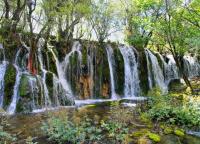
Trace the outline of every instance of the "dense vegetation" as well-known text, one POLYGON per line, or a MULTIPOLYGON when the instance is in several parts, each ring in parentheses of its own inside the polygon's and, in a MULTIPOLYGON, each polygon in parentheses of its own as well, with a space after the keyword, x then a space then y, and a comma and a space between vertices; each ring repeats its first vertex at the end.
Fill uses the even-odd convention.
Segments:
MULTIPOLYGON (((81 143, 97 143, 126 144, 131 143, 146 144, 151 140, 153 143, 160 142, 163 135, 173 134, 178 136, 178 140, 185 136, 186 130, 199 130, 200 125, 199 98, 200 94, 199 91, 200 87, 195 80, 194 84, 188 77, 183 68, 183 59, 185 54, 195 55, 200 60, 200 0, 97 0, 4 0, 0 0, 0 42, 5 48, 6 56, 10 61, 14 61, 13 57, 16 52, 16 48, 22 47, 27 49, 28 53, 27 70, 34 75, 38 73, 37 58, 38 42, 42 37, 44 40, 44 46, 46 50, 50 44, 55 45, 57 49, 62 48, 64 54, 66 54, 72 46, 74 40, 97 41, 99 47, 104 48, 105 42, 114 41, 117 43, 125 43, 136 48, 139 53, 144 53, 145 49, 148 48, 161 54, 171 54, 185 83, 181 85, 181 90, 177 91, 169 90, 168 94, 161 93, 159 89, 155 88, 148 92, 148 100, 134 108, 127 108, 122 106, 120 102, 113 103, 109 104, 109 114, 104 118, 99 118, 97 114, 90 118, 87 114, 83 117, 70 117, 65 113, 60 113, 57 115, 49 114, 43 124, 41 129, 48 140, 54 143, 81 143), (113 38, 117 32, 119 39, 115 40, 113 38), (135 123, 136 116, 140 124, 135 123)), ((15 141, 16 137, 5 130, 8 126, 4 119, 0 120, 0 144, 3 143, 15 141)), ((5 81, 11 81, 17 76, 7 73, 10 77, 5 81)), ((25 142, 29 144, 32 144, 34 140, 30 136, 25 142)), ((85 56, 83 59, 83 63, 87 62, 86 58, 87 52, 85 51, 85 56)), ((26 92, 25 87, 21 86, 21 91, 26 92)), ((87 107, 96 107, 96 105, 91 105, 87 107)), ((98 69, 95 67, 100 72, 103 66, 98 69)), ((103 74, 109 76, 109 72, 103 74)), ((148 73, 144 69, 143 73, 148 73)), ((118 57, 119 61, 123 58, 118 57)))
MULTIPOLYGON (((7 49, 15 49, 16 47, 25 46, 30 50, 28 68, 31 73, 36 73, 36 55, 37 43, 41 37, 45 39, 45 44, 52 40, 57 41, 61 47, 70 48, 73 40, 74 39, 85 39, 89 40, 94 39, 98 40, 101 44, 106 40, 111 39, 112 34, 118 31, 125 36, 125 41, 136 48, 141 50, 147 47, 158 51, 161 53, 171 53, 174 58, 186 84, 192 88, 190 83, 186 75, 182 69, 182 60, 185 53, 190 52, 197 54, 199 51, 199 30, 200 28, 199 23, 200 19, 199 12, 199 0, 184 1, 180 0, 174 0, 170 1, 166 0, 135 0, 117 1, 99 0, 95 1, 85 0, 33 0, 16 0, 12 1, 4 0, 0 2, 1 7, 0 32, 0 41, 4 44, 7 49), (26 36, 30 37, 28 40, 26 36)), ((12 53, 10 52, 11 57, 12 53)))

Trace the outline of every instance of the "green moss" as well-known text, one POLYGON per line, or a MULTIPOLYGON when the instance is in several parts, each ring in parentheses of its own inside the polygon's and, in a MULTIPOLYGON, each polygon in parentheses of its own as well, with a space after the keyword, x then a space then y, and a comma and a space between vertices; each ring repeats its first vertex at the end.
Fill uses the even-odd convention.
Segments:
POLYGON ((115 89, 116 87, 116 93, 120 94, 118 95, 123 95, 124 91, 124 60, 122 55, 120 51, 117 47, 114 47, 114 51, 115 65, 115 79, 116 83, 114 84, 116 84, 115 89))
POLYGON ((85 106, 88 108, 93 108, 97 106, 95 105, 91 105, 93 104, 85 106))
MULTIPOLYGON (((50 71, 54 73, 57 74, 57 67, 56 67, 56 61, 55 58, 53 56, 52 53, 49 52, 47 54, 49 58, 49 71, 50 71)), ((54 50, 55 53, 58 53, 54 50)), ((57 55, 57 54, 56 55, 57 55)))
POLYGON ((48 72, 46 74, 46 82, 49 93, 49 95, 52 102, 53 99, 53 74, 48 72))
POLYGON ((4 81, 5 79, 5 85, 4 96, 5 94, 4 101, 4 106, 10 105, 8 104, 10 103, 13 93, 13 89, 15 84, 16 74, 16 70, 12 64, 9 64, 7 67, 7 72, 6 70, 4 81))
POLYGON ((174 131, 173 130, 171 127, 165 127, 163 132, 165 133, 163 134, 170 134, 174 131))
POLYGON ((155 142, 160 142, 161 139, 159 135, 154 133, 148 133, 148 135, 149 139, 150 139, 155 142))
POLYGON ((147 66, 147 62, 144 50, 140 51, 139 52, 139 77, 140 81, 141 93, 144 95, 146 95, 149 89, 148 80, 148 75, 147 70, 148 72, 147 66))
POLYGON ((133 132, 130 136, 133 137, 137 138, 138 137, 142 137, 148 134, 149 132, 149 130, 147 129, 141 129, 141 130, 133 132))
POLYGON ((21 97, 25 97, 27 94, 27 90, 29 90, 29 84, 28 77, 25 75, 24 74, 21 78, 19 90, 19 93, 21 97))
POLYGON ((184 130, 180 129, 176 129, 175 131, 174 129, 174 134, 175 134, 180 137, 183 137, 185 135, 184 130))

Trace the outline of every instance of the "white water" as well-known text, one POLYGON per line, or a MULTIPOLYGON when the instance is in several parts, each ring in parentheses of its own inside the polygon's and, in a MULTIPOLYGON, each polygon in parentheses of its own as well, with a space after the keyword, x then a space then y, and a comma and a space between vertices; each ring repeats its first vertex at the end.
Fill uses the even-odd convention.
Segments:
POLYGON ((196 57, 186 56, 184 56, 184 68, 186 69, 184 69, 188 76, 190 78, 198 76, 200 76, 200 65, 196 57))
POLYGON ((159 56, 163 65, 163 69, 164 75, 165 83, 168 87, 168 85, 170 82, 171 81, 175 79, 179 79, 180 78, 179 76, 178 69, 176 65, 175 61, 172 55, 168 55, 166 56, 168 59, 168 63, 165 61, 162 55, 158 53, 159 56))
POLYGON ((165 81, 162 69, 161 68, 159 65, 157 58, 150 50, 146 49, 145 48, 145 53, 147 58, 148 70, 148 77, 150 90, 152 88, 153 84, 154 81, 155 85, 156 86, 157 86, 161 89, 163 93, 166 93, 168 90, 168 88, 165 82, 165 81), (151 66, 150 68, 150 64, 151 62, 151 66))
POLYGON ((38 100, 39 99, 37 93, 36 94, 37 83, 36 78, 29 76, 28 78, 29 82, 28 80, 29 84, 29 86, 31 90, 32 100, 32 105, 33 109, 35 109, 37 104, 38 105, 39 105, 38 100))
POLYGON ((60 63, 57 57, 52 48, 49 48, 53 55, 55 60, 56 60, 56 66, 58 75, 58 79, 65 91, 67 96, 69 97, 67 98, 73 98, 73 96, 71 88, 69 85, 69 84, 65 76, 64 67, 62 63, 60 63))
POLYGON ((45 107, 51 106, 51 101, 49 97, 49 93, 48 88, 46 82, 46 77, 47 71, 44 66, 43 61, 42 50, 43 42, 42 40, 43 39, 39 40, 38 47, 38 61, 39 59, 40 68, 42 72, 42 79, 41 83, 42 81, 43 91, 44 97, 45 107))
POLYGON ((0 65, 0 107, 1 109, 3 105, 4 95, 4 78, 6 70, 7 64, 6 60, 5 62, 4 60, 0 65))
POLYGON ((89 48, 89 53, 87 48, 87 68, 89 69, 90 83, 90 97, 93 97, 94 91, 93 93, 94 87, 94 71, 93 60, 93 56, 94 58, 92 48, 89 48))
POLYGON ((56 106, 60 106, 59 98, 60 92, 60 84, 59 80, 55 74, 53 76, 53 93, 54 101, 56 106))
POLYGON ((73 99, 74 99, 74 97, 70 86, 68 81, 67 80, 66 75, 67 71, 66 71, 69 64, 70 56, 74 54, 76 51, 78 54, 80 63, 82 60, 81 46, 79 42, 76 42, 73 44, 72 51, 65 56, 65 60, 61 63, 59 61, 57 57, 52 48, 49 47, 49 48, 53 55, 55 60, 56 60, 56 66, 58 74, 58 78, 67 95, 68 98, 73 99))
POLYGON ((12 99, 10 104, 7 110, 8 114, 14 114, 16 109, 17 102, 19 98, 19 87, 22 73, 20 67, 19 69, 18 63, 19 55, 21 51, 21 49, 19 49, 16 55, 15 62, 14 66, 16 70, 16 78, 14 87, 12 99))
POLYGON ((148 53, 145 49, 145 54, 147 62, 148 76, 148 81, 149 89, 152 89, 153 87, 153 82, 152 78, 153 74, 152 76, 151 65, 151 63, 149 59, 148 53))
POLYGON ((110 73, 111 88, 111 99, 117 99, 117 96, 115 91, 115 87, 114 74, 115 71, 114 70, 115 63, 114 59, 113 50, 111 46, 109 46, 106 48, 108 60, 110 73))
POLYGON ((177 68, 176 63, 172 55, 167 55, 167 57, 169 60, 167 64, 167 70, 165 71, 165 75, 167 82, 168 85, 170 81, 176 79, 180 79, 179 73, 178 70, 178 66, 177 68))
POLYGON ((140 82, 138 72, 138 62, 137 64, 135 54, 132 47, 122 46, 119 47, 119 48, 124 60, 125 77, 125 82, 124 93, 125 97, 131 97, 138 96, 140 92, 140 88, 139 84, 140 82))

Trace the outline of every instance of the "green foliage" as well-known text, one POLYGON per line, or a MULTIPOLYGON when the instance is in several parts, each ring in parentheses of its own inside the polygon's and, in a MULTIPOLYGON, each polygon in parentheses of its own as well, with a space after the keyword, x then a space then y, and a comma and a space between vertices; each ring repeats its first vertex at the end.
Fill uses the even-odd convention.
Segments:
POLYGON ((110 111, 110 115, 108 119, 102 120, 99 122, 90 119, 86 116, 80 119, 76 117, 72 120, 67 118, 65 114, 64 113, 63 117, 61 113, 59 116, 50 116, 46 123, 43 124, 42 129, 44 132, 49 138, 49 139, 57 142, 61 144, 69 142, 74 143, 81 143, 86 142, 92 143, 104 141, 105 139, 110 143, 123 143, 127 141, 129 131, 129 125, 133 117, 129 110, 122 109, 119 104, 120 103, 112 103, 112 107, 110 111))
POLYGON ((171 94, 165 95, 159 95, 159 91, 158 93, 157 90, 152 90, 151 95, 149 102, 149 109, 147 113, 150 118, 157 121, 161 121, 165 122, 169 124, 177 125, 187 127, 192 127, 196 126, 196 127, 200 126, 200 115, 199 110, 189 103, 188 100, 181 95, 175 95, 171 94))
POLYGON ((16 139, 16 137, 9 133, 5 131, 5 127, 9 125, 7 121, 7 118, 5 117, 1 117, 0 120, 0 144, 4 144, 14 142, 16 139))
POLYGON ((105 130, 106 130, 108 134, 108 138, 110 138, 113 143, 119 143, 125 141, 125 139, 129 131, 128 128, 124 127, 122 123, 118 123, 111 121, 110 121, 106 123, 103 120, 101 123, 101 127, 105 130))
POLYGON ((89 141, 89 142, 98 141, 103 138, 102 137, 101 134, 102 130, 100 128, 93 126, 92 122, 90 119, 84 118, 86 119, 81 122, 82 123, 76 124, 70 121, 66 118, 67 119, 62 119, 54 117, 49 119, 48 118, 48 122, 43 124, 42 130, 49 136, 49 139, 54 140, 59 143, 62 144, 62 143, 71 142, 75 144, 76 143, 80 143, 84 142, 89 141))

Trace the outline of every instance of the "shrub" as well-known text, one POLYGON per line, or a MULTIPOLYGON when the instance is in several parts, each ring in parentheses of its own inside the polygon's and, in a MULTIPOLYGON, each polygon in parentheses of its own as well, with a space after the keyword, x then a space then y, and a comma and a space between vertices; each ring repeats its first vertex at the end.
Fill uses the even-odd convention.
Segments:
POLYGON ((187 96, 170 94, 166 95, 159 95, 157 91, 157 88, 156 90, 154 89, 152 93, 151 91, 150 99, 148 105, 149 109, 147 112, 148 116, 153 120, 167 122, 165 123, 173 124, 177 125, 191 128, 196 126, 196 127, 200 126, 200 114, 199 110, 192 105, 188 100, 187 96), (154 95, 155 93, 155 97, 154 95))
POLYGON ((88 141, 90 142, 102 140, 101 131, 102 133, 101 129, 96 126, 93 126, 92 121, 89 119, 85 118, 80 124, 76 124, 68 120, 67 118, 64 120, 60 118, 54 117, 53 117, 49 119, 48 120, 47 122, 43 124, 42 129, 49 137, 50 140, 53 140, 61 144, 64 143, 80 143, 88 141))

